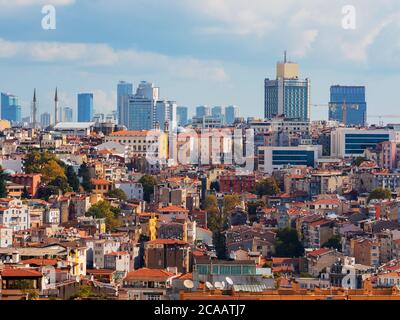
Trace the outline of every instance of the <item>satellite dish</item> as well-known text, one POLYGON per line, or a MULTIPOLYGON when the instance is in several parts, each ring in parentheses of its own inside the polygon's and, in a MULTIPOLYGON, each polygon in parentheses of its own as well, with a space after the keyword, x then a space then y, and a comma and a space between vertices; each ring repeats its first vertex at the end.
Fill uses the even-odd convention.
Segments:
POLYGON ((185 288, 189 289, 193 289, 194 285, 193 281, 189 280, 185 280, 183 283, 183 284, 185 287, 185 288))
POLYGON ((232 286, 233 285, 233 281, 230 277, 226 277, 226 279, 225 279, 228 284, 232 286))
POLYGON ((206 286, 209 290, 213 290, 214 289, 213 285, 209 282, 206 282, 205 286, 206 284, 206 286))
POLYGON ((223 289, 222 283, 220 282, 215 282, 214 287, 217 289, 223 289))

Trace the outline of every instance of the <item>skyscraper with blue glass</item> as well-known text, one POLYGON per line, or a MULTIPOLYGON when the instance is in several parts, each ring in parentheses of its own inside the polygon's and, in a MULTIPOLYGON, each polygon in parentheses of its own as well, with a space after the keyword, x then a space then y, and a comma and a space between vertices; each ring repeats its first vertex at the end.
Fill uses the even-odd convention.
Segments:
POLYGON ((270 119, 276 116, 284 116, 285 118, 298 119, 302 121, 310 120, 310 79, 299 79, 299 69, 298 64, 287 61, 285 53, 284 61, 277 64, 277 76, 275 80, 265 79, 264 85, 265 91, 265 118, 270 119))
POLYGON ((93 118, 93 94, 91 93, 80 93, 82 94, 78 94, 78 122, 91 122, 93 118))
POLYGON ((7 120, 11 122, 16 123, 21 122, 21 107, 18 103, 18 97, 14 95, 6 93, 1 93, 1 119, 7 120))
POLYGON ((188 108, 184 106, 178 106, 177 109, 176 113, 177 115, 177 125, 180 126, 186 126, 188 122, 188 108))
POLYGON ((366 119, 367 105, 365 95, 365 86, 345 86, 335 85, 330 87, 329 119, 338 121, 348 126, 366 126, 366 119))
POLYGON ((133 94, 133 84, 124 81, 120 81, 117 86, 117 106, 118 124, 127 126, 128 124, 128 114, 129 100, 129 96, 133 94))

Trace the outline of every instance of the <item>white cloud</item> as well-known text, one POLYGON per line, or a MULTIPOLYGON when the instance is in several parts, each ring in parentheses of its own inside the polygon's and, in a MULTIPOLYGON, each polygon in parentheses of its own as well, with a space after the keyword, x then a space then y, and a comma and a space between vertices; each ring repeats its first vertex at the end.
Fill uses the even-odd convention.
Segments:
POLYGON ((205 25, 201 27, 201 31, 208 34, 228 34, 240 36, 260 36, 266 44, 274 42, 289 49, 292 56, 303 58, 315 49, 328 55, 328 58, 364 64, 369 62, 368 52, 374 45, 384 29, 399 16, 395 13, 400 11, 400 2, 396 0, 384 0, 378 4, 373 0, 352 0, 350 4, 346 0, 334 1, 306 0, 302 1, 294 0, 269 1, 261 0, 209 0, 197 1, 185 1, 186 10, 203 18, 205 25), (356 30, 344 30, 341 25, 343 17, 342 7, 349 4, 353 5, 356 10, 357 25, 356 30))
POLYGON ((229 79, 223 67, 217 62, 200 60, 189 57, 172 57, 157 53, 140 51, 132 49, 116 50, 106 44, 71 43, 51 42, 14 42, 0 39, 0 58, 17 58, 40 62, 66 62, 73 63, 79 66, 88 67, 123 67, 129 70, 144 70, 147 72, 167 72, 173 76, 178 78, 203 80, 224 81, 229 79))
POLYGON ((21 7, 39 5, 45 5, 50 4, 56 6, 63 6, 70 5, 75 3, 75 0, 0 0, 0 8, 3 7, 9 7, 7 8, 15 7, 21 7))

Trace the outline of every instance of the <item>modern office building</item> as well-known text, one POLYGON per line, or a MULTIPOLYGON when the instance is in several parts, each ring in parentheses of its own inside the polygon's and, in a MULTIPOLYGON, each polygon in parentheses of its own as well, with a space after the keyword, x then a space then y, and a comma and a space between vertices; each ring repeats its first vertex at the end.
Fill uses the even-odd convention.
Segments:
POLYGON ((303 80, 299 79, 299 68, 298 64, 287 61, 286 54, 283 62, 277 63, 277 76, 275 80, 265 79, 264 85, 265 91, 265 118, 269 119, 278 116, 282 115, 287 118, 293 119, 308 120, 310 119, 310 80, 308 79, 303 80))
POLYGON ((63 109, 63 113, 62 122, 73 122, 73 109, 70 107, 64 107, 63 109))
POLYGON ((223 112, 223 108, 220 106, 215 106, 213 107, 211 112, 213 117, 222 117, 224 113, 223 112))
POLYGON ((271 174, 275 170, 290 166, 296 166, 315 167, 319 158, 322 156, 322 146, 318 145, 302 145, 295 147, 259 147, 258 151, 259 171, 271 174))
POLYGON ((13 123, 17 123, 21 122, 21 107, 18 103, 18 97, 14 95, 6 93, 1 93, 1 119, 6 120, 7 120, 13 123))
POLYGON ((176 113, 177 115, 177 125, 180 126, 186 126, 188 123, 188 108, 184 106, 178 106, 177 109, 176 113))
POLYGON ((156 102, 155 111, 155 124, 159 124, 158 125, 161 130, 166 130, 165 124, 168 122, 169 127, 167 129, 172 130, 176 128, 177 124, 177 106, 175 102, 173 101, 159 100, 156 102))
POLYGON ((353 157, 362 156, 364 152, 367 148, 376 148, 379 143, 387 141, 395 141, 395 133, 393 130, 381 129, 373 130, 350 128, 337 128, 331 132, 331 156, 344 158, 349 157, 353 157))
POLYGON ((196 109, 196 117, 212 116, 211 115, 211 111, 210 107, 209 107, 205 105, 201 106, 197 106, 196 109))
POLYGON ((103 113, 96 113, 95 115, 94 113, 93 120, 91 121, 96 122, 104 122, 105 120, 105 114, 103 113))
POLYGON ((128 122, 126 126, 130 130, 150 130, 154 128, 155 123, 155 119, 156 103, 159 99, 159 88, 153 85, 155 84, 142 81, 138 87, 135 95, 130 95, 128 101, 128 122))
POLYGON ((240 117, 240 110, 238 106, 233 105, 225 108, 225 122, 227 125, 231 125, 234 123, 236 118, 240 117))
POLYGON ((40 124, 42 128, 46 128, 50 126, 51 122, 51 114, 47 112, 40 114, 40 124))
POLYGON ((365 95, 365 86, 345 86, 335 85, 330 88, 329 118, 329 119, 341 122, 347 126, 366 126, 366 121, 367 105, 365 95))
POLYGON ((78 122, 91 122, 93 117, 93 94, 91 93, 80 93, 82 94, 78 94, 78 122))
POLYGON ((120 81, 117 86, 117 106, 118 124, 127 126, 128 120, 128 114, 129 100, 129 96, 133 94, 133 84, 124 81, 120 81))

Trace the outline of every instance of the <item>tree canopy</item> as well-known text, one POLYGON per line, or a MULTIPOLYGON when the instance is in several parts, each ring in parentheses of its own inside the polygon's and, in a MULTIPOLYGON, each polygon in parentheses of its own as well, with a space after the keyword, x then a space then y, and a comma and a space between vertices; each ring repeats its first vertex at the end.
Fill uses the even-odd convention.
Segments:
POLYGON ((88 165, 86 164, 88 163, 84 163, 80 166, 79 171, 79 175, 82 179, 82 184, 81 182, 83 189, 87 192, 91 192, 93 189, 93 187, 91 183, 91 179, 88 165))
POLYGON ((127 201, 127 196, 125 192, 121 189, 119 188, 115 188, 111 190, 107 193, 107 194, 108 197, 113 198, 117 198, 119 200, 123 201, 127 201))
POLYGON ((341 239, 340 236, 336 235, 335 235, 322 245, 322 247, 329 248, 338 249, 336 250, 341 251, 342 247, 341 243, 341 239))
POLYGON ((277 195, 280 191, 279 187, 275 179, 276 178, 270 177, 272 178, 266 178, 256 183, 256 193, 260 196, 268 195, 271 196, 277 195))
POLYGON ((145 201, 149 202, 154 192, 154 186, 157 185, 157 180, 154 176, 150 175, 144 175, 140 178, 139 183, 141 183, 143 187, 144 199, 145 201))
POLYGON ((25 172, 29 174, 30 173, 37 173, 42 175, 43 182, 48 183, 54 180, 58 177, 66 178, 64 167, 63 163, 57 159, 55 155, 51 154, 46 151, 44 152, 33 151, 28 153, 24 163, 25 172))
POLYGON ((373 190, 370 194, 368 198, 368 202, 372 200, 373 199, 390 199, 391 197, 391 191, 388 189, 380 188, 376 188, 378 189, 373 190))
POLYGON ((299 257, 303 256, 304 252, 304 248, 301 242, 299 241, 297 231, 294 229, 288 228, 284 228, 286 229, 279 230, 277 234, 276 244, 275 249, 275 253, 276 257, 299 257))
POLYGON ((96 218, 105 218, 106 220, 106 227, 108 231, 112 231, 116 228, 120 226, 119 220, 118 220, 117 216, 116 211, 114 211, 111 205, 108 201, 99 201, 99 202, 90 207, 90 209, 86 212, 86 216, 90 216, 96 218))
POLYGON ((8 192, 7 194, 6 182, 8 178, 8 176, 4 171, 0 165, 0 198, 4 198, 7 197, 8 192))

